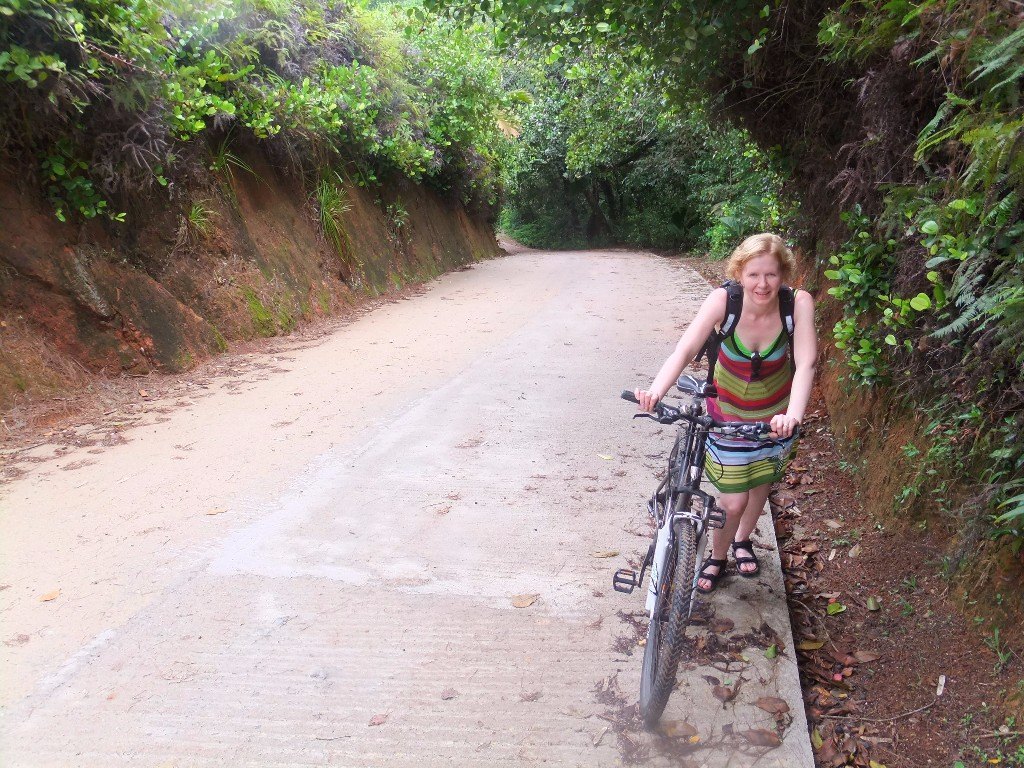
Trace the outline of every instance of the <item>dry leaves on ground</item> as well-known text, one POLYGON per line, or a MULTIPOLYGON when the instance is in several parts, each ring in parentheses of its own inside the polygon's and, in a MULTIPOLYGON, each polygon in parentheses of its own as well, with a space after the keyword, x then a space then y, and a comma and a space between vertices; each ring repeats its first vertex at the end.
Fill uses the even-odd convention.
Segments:
POLYGON ((517 608, 526 608, 531 606, 539 599, 540 595, 535 593, 536 594, 523 594, 512 596, 512 605, 517 608))
POLYGON ((768 747, 777 747, 781 745, 782 741, 778 734, 770 730, 759 728, 740 732, 739 735, 755 746, 768 747))

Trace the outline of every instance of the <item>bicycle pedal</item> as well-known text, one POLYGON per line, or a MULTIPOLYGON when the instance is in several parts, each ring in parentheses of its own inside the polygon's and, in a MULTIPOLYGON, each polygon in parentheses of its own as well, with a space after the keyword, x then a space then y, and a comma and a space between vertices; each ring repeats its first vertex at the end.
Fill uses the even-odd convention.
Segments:
POLYGON ((628 594, 632 593, 639 583, 636 572, 631 569, 618 569, 613 576, 613 587, 616 591, 628 594))
POLYGON ((726 520, 725 511, 717 507, 709 511, 708 518, 708 523, 709 527, 719 529, 723 528, 726 520))

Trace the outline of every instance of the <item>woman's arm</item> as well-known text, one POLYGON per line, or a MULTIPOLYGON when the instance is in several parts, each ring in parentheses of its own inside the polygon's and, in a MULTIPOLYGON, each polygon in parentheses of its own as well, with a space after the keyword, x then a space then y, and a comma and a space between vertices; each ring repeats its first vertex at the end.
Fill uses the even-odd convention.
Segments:
POLYGON ((652 411, 656 403, 663 398, 676 381, 683 370, 696 356, 702 348, 708 337, 725 315, 727 299, 726 289, 717 288, 707 297, 697 314, 678 342, 675 349, 662 365, 648 391, 637 389, 635 393, 643 410, 652 411))
POLYGON ((793 343, 791 351, 795 366, 788 407, 786 413, 775 416, 771 421, 772 430, 781 437, 790 437, 794 428, 802 422, 810 396, 816 367, 817 351, 816 331, 814 325, 814 306, 813 299, 807 291, 798 291, 795 298, 793 343))

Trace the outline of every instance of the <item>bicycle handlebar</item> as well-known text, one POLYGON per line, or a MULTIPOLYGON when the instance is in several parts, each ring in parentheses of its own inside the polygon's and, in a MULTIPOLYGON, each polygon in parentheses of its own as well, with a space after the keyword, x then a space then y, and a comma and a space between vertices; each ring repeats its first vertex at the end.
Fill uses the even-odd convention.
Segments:
MULTIPOLYGON (((769 424, 762 422, 721 422, 709 416, 693 416, 677 408, 659 401, 655 406, 655 414, 643 413, 635 414, 634 418, 648 417, 663 424, 672 424, 680 420, 687 420, 705 425, 710 429, 723 434, 743 437, 753 439, 764 439, 772 430, 769 424)), ((621 399, 640 404, 633 391, 623 390, 621 394, 621 399)))

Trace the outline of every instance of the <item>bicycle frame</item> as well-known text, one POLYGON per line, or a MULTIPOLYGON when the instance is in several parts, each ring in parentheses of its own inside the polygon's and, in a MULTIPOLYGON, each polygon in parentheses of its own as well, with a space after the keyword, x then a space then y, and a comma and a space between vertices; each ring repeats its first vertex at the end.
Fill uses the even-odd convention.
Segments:
MULTIPOLYGON (((665 564, 666 555, 670 550, 677 523, 682 521, 695 526, 699 552, 702 556, 709 524, 717 521, 715 497, 700 488, 703 472, 708 426, 699 423, 701 412, 700 395, 694 394, 694 400, 683 411, 695 419, 682 426, 669 460, 670 471, 656 489, 648 506, 658 527, 656 539, 648 554, 650 569, 646 602, 646 610, 653 620, 658 590, 665 564), (696 497, 701 503, 700 513, 694 513, 692 501, 696 497), (688 478, 680 475, 686 469, 690 470, 688 478)), ((695 589, 698 576, 695 572, 690 589, 695 589)), ((641 581, 648 564, 645 560, 641 573, 641 581)))
MULTIPOLYGON (((669 468, 648 503, 648 510, 657 525, 654 541, 649 547, 639 573, 627 568, 617 570, 612 578, 615 591, 630 593, 643 584, 645 572, 649 571, 645 608, 650 616, 641 675, 639 712, 648 727, 653 727, 661 716, 674 686, 686 627, 691 617, 709 529, 725 525, 725 513, 719 508, 715 497, 701 489, 709 432, 761 440, 770 430, 769 425, 759 422, 718 422, 703 411, 703 399, 717 395, 713 384, 697 381, 693 376, 683 375, 677 382, 677 389, 693 396, 690 403, 680 408, 658 402, 652 413, 641 413, 634 416, 649 417, 665 425, 683 422, 669 456, 669 468)), ((633 392, 623 391, 623 399, 639 402, 633 392)))
MULTIPOLYGON (((677 524, 683 522, 695 526, 697 541, 702 553, 708 526, 722 527, 725 515, 717 506, 716 498, 701 489, 708 434, 712 428, 729 428, 747 430, 766 431, 768 425, 719 423, 703 412, 703 399, 717 396, 714 385, 706 381, 700 382, 689 374, 680 377, 676 385, 679 390, 692 396, 692 401, 680 409, 658 403, 658 416, 639 414, 666 424, 684 421, 669 458, 669 471, 648 502, 648 509, 658 527, 655 541, 650 547, 638 574, 628 569, 619 569, 613 579, 613 586, 618 591, 629 593, 642 584, 646 571, 651 570, 646 607, 652 617, 663 572, 666 552, 670 551, 677 524), (701 502, 700 512, 693 512, 693 498, 701 502), (689 477, 680 475, 688 467, 689 477)), ((636 402, 633 392, 623 391, 622 398, 636 402)), ((696 587, 697 577, 695 573, 691 590, 696 587)))

